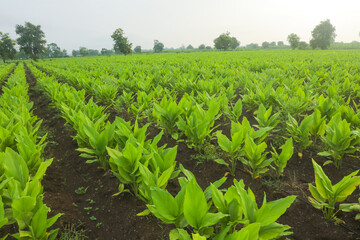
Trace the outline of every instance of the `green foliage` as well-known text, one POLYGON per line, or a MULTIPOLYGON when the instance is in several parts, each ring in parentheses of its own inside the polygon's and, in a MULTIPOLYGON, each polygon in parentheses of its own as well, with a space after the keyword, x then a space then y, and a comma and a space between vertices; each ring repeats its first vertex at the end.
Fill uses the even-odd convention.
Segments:
POLYGON ((128 39, 124 36, 124 32, 121 28, 117 28, 111 36, 114 42, 114 48, 115 52, 124 54, 125 55, 130 54, 132 51, 132 43, 129 43, 128 39))
POLYGON ((206 138, 210 138, 212 133, 215 120, 219 118, 220 102, 212 101, 209 106, 209 109, 206 111, 202 109, 199 105, 196 105, 190 113, 189 116, 186 116, 185 119, 180 115, 177 125, 180 131, 182 131, 189 140, 188 147, 194 147, 196 151, 201 151, 201 150, 205 143, 206 138))
POLYGON ((294 151, 293 148, 293 142, 292 138, 289 138, 285 143, 285 144, 280 147, 282 150, 282 151, 279 155, 277 152, 275 148, 273 147, 272 146, 273 152, 271 152, 272 156, 273 162, 277 167, 277 176, 280 177, 283 173, 288 161, 292 156, 294 151))
POLYGON ((41 30, 41 26, 39 25, 34 25, 29 22, 25 22, 24 26, 20 25, 16 25, 16 33, 21 37, 17 38, 17 40, 18 45, 20 45, 20 50, 22 50, 28 55, 29 55, 31 59, 36 60, 42 55, 44 54, 46 49, 45 46, 46 41, 44 32, 41 30))
POLYGON ((159 53, 163 51, 164 47, 164 44, 158 41, 159 40, 154 40, 154 46, 153 48, 155 53, 159 53))
POLYGON ((345 200, 356 188, 360 183, 360 177, 354 175, 357 175, 358 171, 356 171, 346 176, 340 181, 333 186, 330 180, 326 175, 321 167, 312 159, 315 175, 315 181, 316 187, 309 183, 309 189, 311 194, 313 198, 309 197, 310 201, 315 208, 322 210, 325 218, 329 220, 336 219, 336 214, 338 210, 336 210, 336 204, 345 200))
POLYGON ((255 119, 257 120, 258 124, 259 125, 254 125, 258 128, 266 128, 264 127, 276 128, 276 127, 280 121, 278 119, 281 113, 282 112, 278 112, 271 116, 272 109, 272 105, 267 111, 266 108, 262 105, 264 104, 260 104, 258 111, 257 110, 255 119))
POLYGON ((300 40, 299 36, 293 33, 289 35, 288 35, 287 39, 290 44, 290 45, 293 50, 297 48, 299 45, 300 40))
POLYGON ((141 53, 142 49, 141 50, 141 46, 137 46, 134 48, 134 52, 137 53, 141 53))
POLYGON ((341 167, 344 154, 349 153, 353 153, 359 149, 358 145, 360 142, 360 136, 358 130, 351 130, 350 125, 346 120, 342 120, 340 114, 336 114, 325 127, 326 132, 325 136, 321 136, 321 140, 325 145, 328 151, 321 152, 317 154, 324 156, 333 156, 333 163, 337 168, 341 167))
POLYGON ((334 42, 336 36, 335 31, 335 27, 331 24, 329 19, 322 21, 313 29, 312 34, 312 39, 310 40, 310 44, 313 49, 318 48, 323 49, 321 50, 328 49, 330 45, 330 44, 334 42))
POLYGON ((7 59, 11 59, 11 60, 15 58, 16 50, 14 46, 15 46, 15 41, 10 38, 8 33, 4 34, 1 31, 0 34, 0 56, 5 64, 5 62, 7 59))
POLYGON ((171 98, 167 99, 167 98, 165 95, 159 104, 155 103, 154 104, 154 110, 153 114, 155 119, 156 119, 161 127, 166 129, 166 130, 175 140, 178 137, 176 131, 177 131, 177 127, 176 123, 178 120, 181 113, 181 109, 177 105, 176 101, 171 98))
POLYGON ((260 177, 263 174, 269 170, 268 168, 272 162, 274 160, 272 159, 267 159, 267 152, 263 152, 266 150, 267 146, 266 142, 261 142, 261 143, 257 145, 251 137, 247 136, 245 139, 245 144, 244 148, 245 154, 245 158, 241 159, 242 163, 247 167, 249 172, 250 172, 253 179, 260 177))
POLYGON ((312 125, 313 120, 311 115, 306 117, 301 121, 300 126, 299 124, 289 113, 288 115, 288 121, 286 122, 287 126, 287 130, 290 135, 297 144, 298 146, 299 156, 302 157, 302 151, 312 143, 309 136, 310 129, 312 125))
POLYGON ((232 121, 238 121, 240 117, 242 114, 242 102, 240 98, 239 98, 237 102, 233 105, 231 102, 231 106, 227 106, 229 105, 227 104, 223 106, 223 111, 226 117, 227 117, 232 121))
POLYGON ((222 34, 214 40, 214 45, 216 49, 224 50, 225 51, 229 49, 232 45, 233 44, 233 40, 230 36, 230 33, 228 32, 222 34))

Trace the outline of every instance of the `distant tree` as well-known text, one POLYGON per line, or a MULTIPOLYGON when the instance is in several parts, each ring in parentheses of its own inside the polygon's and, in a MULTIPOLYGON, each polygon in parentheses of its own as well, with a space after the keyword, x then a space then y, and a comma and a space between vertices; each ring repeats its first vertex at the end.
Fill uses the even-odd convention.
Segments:
POLYGON ((312 34, 312 39, 310 40, 310 44, 313 49, 317 48, 321 48, 323 50, 329 48, 330 44, 334 42, 336 36, 335 31, 335 27, 331 24, 329 19, 322 21, 313 29, 312 34))
POLYGON ((229 49, 231 46, 233 40, 232 39, 229 32, 222 34, 214 40, 214 45, 216 49, 224 50, 224 51, 229 49))
POLYGON ((142 49, 141 50, 141 46, 137 46, 134 48, 134 52, 137 53, 141 53, 142 49))
POLYGON ((211 46, 206 46, 205 49, 210 50, 212 49, 211 46))
POLYGON ((100 52, 102 56, 103 55, 108 55, 108 49, 104 48, 102 48, 100 52))
POLYGON ((186 49, 190 50, 194 49, 194 48, 190 43, 186 48, 186 49))
POLYGON ((81 56, 85 56, 89 55, 89 50, 85 47, 80 47, 79 49, 79 53, 81 56))
POLYGON ((251 43, 247 45, 246 44, 246 48, 251 49, 255 49, 259 48, 259 45, 256 43, 251 43))
POLYGON ((20 60, 29 59, 29 56, 23 51, 25 50, 21 50, 17 52, 15 56, 16 61, 17 60, 20 60))
POLYGON ((125 55, 130 54, 132 51, 132 43, 129 43, 128 38, 126 37, 124 37, 124 31, 120 28, 119 28, 115 30, 115 32, 110 36, 113 38, 114 42, 114 49, 116 53, 121 53, 125 55))
POLYGON ((46 49, 45 56, 49 58, 57 58, 62 57, 62 52, 59 46, 55 43, 52 43, 48 44, 46 49))
POLYGON ((274 42, 270 42, 270 47, 276 47, 276 42, 272 41, 274 42))
POLYGON ((232 37, 232 40, 230 48, 233 49, 235 49, 239 47, 240 46, 240 42, 234 37, 232 37))
POLYGON ((24 51, 31 59, 36 60, 40 57, 39 56, 44 54, 46 49, 45 46, 46 41, 44 32, 41 30, 41 26, 39 25, 36 26, 26 21, 24 26, 20 25, 16 25, 16 34, 20 35, 20 37, 16 39, 20 47, 20 50, 24 50, 24 51))
POLYGON ((281 47, 284 46, 284 42, 282 41, 278 41, 277 44, 277 46, 281 47))
POLYGON ((72 55, 73 57, 80 56, 80 51, 78 50, 72 50, 72 55))
POLYGON ((265 49, 269 48, 270 44, 270 43, 266 41, 262 43, 262 47, 265 49))
POLYGON ((202 44, 197 48, 200 50, 204 50, 206 48, 205 45, 206 44, 202 44))
POLYGON ((15 41, 11 39, 7 33, 5 34, 4 34, 0 32, 0 56, 2 59, 4 63, 5 63, 7 59, 14 59, 16 54, 16 50, 14 46, 15 46, 15 41))
POLYGON ((159 53, 163 51, 164 46, 165 45, 157 40, 154 40, 154 46, 153 48, 155 53, 159 53))
POLYGON ((293 50, 297 48, 298 46, 300 41, 300 37, 297 35, 293 33, 290 34, 290 36, 289 34, 287 39, 290 45, 293 50))
POLYGON ((94 49, 88 49, 88 55, 92 56, 96 56, 100 55, 100 52, 98 50, 94 49))
POLYGON ((67 51, 68 50, 64 49, 62 51, 62 57, 68 57, 67 51))
POLYGON ((305 50, 308 46, 308 45, 305 41, 301 41, 300 43, 299 41, 298 48, 300 50, 305 50))

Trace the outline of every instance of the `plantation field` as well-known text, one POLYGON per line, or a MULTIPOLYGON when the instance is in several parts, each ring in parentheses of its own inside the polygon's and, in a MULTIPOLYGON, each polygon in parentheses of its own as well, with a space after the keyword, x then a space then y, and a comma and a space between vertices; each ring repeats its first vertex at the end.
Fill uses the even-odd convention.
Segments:
MULTIPOLYGON (((45 220, 62 212, 54 226, 60 229, 57 239, 70 239, 66 234, 77 231, 77 239, 117 239, 215 239, 360 239, 359 223, 356 219, 359 209, 360 131, 360 51, 301 51, 277 50, 272 51, 204 52, 190 53, 144 54, 121 56, 57 59, 0 65, 0 114, 1 118, 0 171, 2 175, 0 211, 0 236, 40 228, 40 212, 45 220), (19 201, 29 201, 28 209, 16 207, 19 201), (28 186, 36 185, 39 189, 30 191, 28 186), (16 165, 9 162, 9 158, 16 159, 16 165), (45 215, 45 205, 52 211, 45 215)), ((41 230, 55 237, 56 233, 49 225, 41 230)))

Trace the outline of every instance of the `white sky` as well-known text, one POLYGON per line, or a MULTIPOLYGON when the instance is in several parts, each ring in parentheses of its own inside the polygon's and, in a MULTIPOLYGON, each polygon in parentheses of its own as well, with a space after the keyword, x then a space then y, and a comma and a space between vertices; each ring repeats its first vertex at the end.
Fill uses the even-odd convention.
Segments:
POLYGON ((311 30, 323 20, 329 19, 336 28, 336 41, 350 42, 354 40, 360 41, 360 0, 304 0, 300 1, 284 0, 145 0, 32 0, 0 0, 0 32, 8 33, 16 39, 15 24, 23 24, 27 21, 41 26, 46 36, 47 43, 56 42, 61 48, 65 48, 69 51, 83 46, 91 49, 112 48, 111 34, 118 28, 122 28, 134 47, 139 44, 144 49, 152 49, 154 40, 159 40, 168 48, 172 47, 176 48, 190 44, 197 48, 202 43, 213 46, 213 40, 220 34, 228 31, 240 41, 242 46, 251 43, 261 43, 265 41, 285 41, 290 32, 298 34, 302 40, 308 42, 311 38, 311 30))

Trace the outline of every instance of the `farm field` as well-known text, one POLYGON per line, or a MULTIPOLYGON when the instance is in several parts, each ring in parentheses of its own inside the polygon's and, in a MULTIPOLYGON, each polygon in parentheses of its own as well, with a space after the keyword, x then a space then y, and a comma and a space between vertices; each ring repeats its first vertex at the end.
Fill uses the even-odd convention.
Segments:
MULTIPOLYGON (((49 218, 55 216, 54 227, 60 229, 57 239, 70 239, 63 237, 71 230, 78 232, 78 239, 140 239, 294 239, 360 239, 359 221, 355 219, 359 211, 360 131, 360 51, 245 51, 149 54, 122 56, 53 59, 0 65, 0 105, 2 140, 0 144, 0 169, 4 184, 0 186, 2 201, 0 205, 0 219, 7 219, 0 229, 0 236, 17 233, 21 222, 25 223, 22 229, 30 230, 45 205, 50 208, 49 218), (10 171, 9 157, 16 158, 24 176, 12 175, 16 170, 10 171), (16 209, 15 199, 34 201, 32 209, 16 209), (36 185, 38 190, 30 193, 27 186, 36 185), (29 146, 33 147, 34 154, 25 151, 29 146), (26 146, 21 145, 25 138, 29 140, 26 146), (9 100, 17 104, 9 107, 9 100)), ((57 230, 49 231, 55 237, 57 230)))

